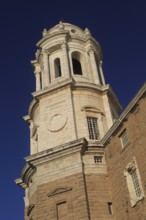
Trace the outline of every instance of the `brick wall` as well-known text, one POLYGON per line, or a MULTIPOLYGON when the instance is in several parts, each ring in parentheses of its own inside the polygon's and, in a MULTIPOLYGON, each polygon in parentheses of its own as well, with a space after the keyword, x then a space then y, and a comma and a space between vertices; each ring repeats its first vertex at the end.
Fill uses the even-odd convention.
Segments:
POLYGON ((113 207, 115 215, 117 220, 124 220, 128 219, 133 220, 142 220, 146 219, 146 203, 145 198, 135 203, 135 204, 132 208, 129 192, 127 185, 126 177, 124 175, 124 171, 128 163, 134 159, 136 160, 138 170, 139 170, 141 186, 145 197, 146 193, 146 136, 146 98, 142 97, 135 105, 131 110, 128 115, 125 119, 115 131, 112 135, 110 140, 107 144, 106 149, 106 159, 107 163, 108 171, 111 181, 111 185, 113 200, 113 207), (120 134, 125 128, 128 135, 129 143, 124 147, 122 146, 120 138, 120 134))

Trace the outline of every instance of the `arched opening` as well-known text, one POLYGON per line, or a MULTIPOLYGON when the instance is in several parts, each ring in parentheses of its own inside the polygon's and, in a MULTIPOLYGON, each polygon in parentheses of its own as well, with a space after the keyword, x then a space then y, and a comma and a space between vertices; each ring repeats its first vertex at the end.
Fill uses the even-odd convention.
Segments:
POLYGON ((61 65, 59 57, 58 59, 57 57, 54 61, 55 77, 56 78, 57 78, 62 76, 61 69, 61 65))
POLYGON ((72 55, 72 60, 73 70, 73 74, 78 75, 83 75, 82 71, 81 60, 81 54, 78 52, 73 52, 72 55))
POLYGON ((77 59, 73 58, 72 60, 73 64, 73 70, 74 74, 81 75, 82 75, 82 70, 81 65, 79 61, 77 59))

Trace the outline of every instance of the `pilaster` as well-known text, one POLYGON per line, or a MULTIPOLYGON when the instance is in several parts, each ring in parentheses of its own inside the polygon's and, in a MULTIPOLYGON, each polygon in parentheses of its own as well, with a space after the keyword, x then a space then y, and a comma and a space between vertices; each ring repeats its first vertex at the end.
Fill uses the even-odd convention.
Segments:
POLYGON ((44 87, 47 87, 50 82, 50 78, 49 65, 49 52, 48 54, 47 50, 43 50, 42 52, 43 56, 44 70, 44 87))
POLYGON ((88 50, 89 55, 90 57, 90 61, 92 70, 93 78, 94 76, 94 81, 96 84, 100 84, 99 75, 96 61, 95 57, 95 53, 93 47, 90 47, 88 50))
POLYGON ((67 44, 66 42, 61 42, 62 53, 63 59, 63 65, 64 63, 63 68, 63 75, 67 77, 70 77, 70 72, 69 61, 68 57, 67 44))

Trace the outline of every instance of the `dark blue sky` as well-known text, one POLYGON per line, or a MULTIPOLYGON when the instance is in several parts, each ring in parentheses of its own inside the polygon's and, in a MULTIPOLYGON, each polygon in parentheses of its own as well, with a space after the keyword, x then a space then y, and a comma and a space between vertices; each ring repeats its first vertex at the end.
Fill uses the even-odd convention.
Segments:
POLYGON ((106 80, 113 88, 124 108, 133 97, 144 82, 146 77, 146 5, 145 1, 138 0, 116 1, 112 0, 68 1, 63 0, 61 1, 52 0, 51 4, 49 0, 37 3, 32 1, 23 3, 14 1, 10 2, 1 3, 0 8, 0 26, 1 30, 0 39, 0 76, 1 112, 0 117, 1 121, 0 125, 1 137, 0 183, 0 218, 4 220, 19 220, 24 219, 23 214, 23 190, 14 184, 14 179, 19 177, 25 162, 23 158, 29 154, 29 130, 27 124, 23 121, 22 117, 27 114, 29 104, 32 99, 31 93, 35 90, 35 80, 30 61, 34 59, 34 55, 36 51, 36 43, 42 37, 41 33, 44 28, 48 29, 54 26, 62 19, 66 22, 74 24, 83 28, 89 27, 93 35, 101 45, 103 53, 103 68, 106 80))

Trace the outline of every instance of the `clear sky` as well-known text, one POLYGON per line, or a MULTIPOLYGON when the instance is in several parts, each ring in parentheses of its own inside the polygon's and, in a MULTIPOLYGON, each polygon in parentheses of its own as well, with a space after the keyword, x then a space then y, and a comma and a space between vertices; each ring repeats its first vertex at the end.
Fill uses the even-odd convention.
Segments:
POLYGON ((0 117, 1 121, 0 126, 1 136, 0 183, 0 219, 5 220, 19 220, 24 219, 23 211, 24 207, 23 200, 24 194, 22 189, 15 185, 14 180, 20 176, 23 167, 25 163, 24 157, 29 155, 29 130, 27 124, 23 121, 22 117, 27 114, 29 104, 32 99, 31 93, 35 90, 35 80, 30 61, 35 58, 36 46, 37 41, 41 39, 42 35, 42 31, 45 27, 48 29, 59 23, 60 20, 80 26, 82 28, 88 27, 101 46, 103 53, 103 66, 106 82, 110 84, 117 95, 124 108, 134 96, 145 81, 146 77, 146 4, 144 0, 124 0, 120 1, 116 0, 89 0, 91 1, 79 0, 70 1, 65 0, 57 1, 55 0, 47 1, 17 1, 5 1, 0 6, 0 75, 1 112, 0 117))

